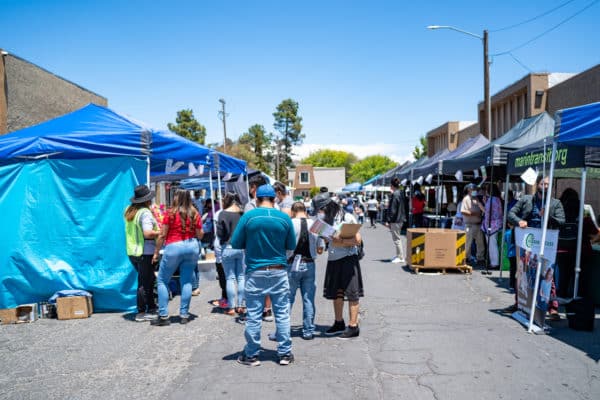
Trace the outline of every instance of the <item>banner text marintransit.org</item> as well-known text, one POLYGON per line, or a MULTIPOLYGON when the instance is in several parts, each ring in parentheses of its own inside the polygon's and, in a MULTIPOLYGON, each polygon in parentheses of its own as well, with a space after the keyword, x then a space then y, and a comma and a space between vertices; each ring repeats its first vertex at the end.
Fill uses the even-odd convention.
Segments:
MULTIPOLYGON (((545 152, 535 152, 527 153, 522 156, 515 158, 515 167, 519 168, 526 167, 543 164, 545 162, 549 164, 552 156, 552 148, 550 148, 545 152)), ((556 158, 556 162, 564 166, 566 165, 568 153, 568 148, 564 148, 560 149, 557 149, 556 158)))

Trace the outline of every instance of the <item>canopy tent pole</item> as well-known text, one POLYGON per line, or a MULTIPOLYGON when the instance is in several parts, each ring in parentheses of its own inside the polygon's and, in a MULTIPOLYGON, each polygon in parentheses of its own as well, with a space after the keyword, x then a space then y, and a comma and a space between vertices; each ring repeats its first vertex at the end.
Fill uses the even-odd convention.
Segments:
POLYGON ((409 208, 409 217, 408 219, 409 223, 408 228, 412 228, 413 226, 413 215, 412 210, 413 206, 412 206, 414 195, 413 174, 413 170, 411 170, 410 173, 410 179, 409 208))
POLYGON ((248 203, 251 199, 250 200, 249 184, 249 175, 247 169, 246 170, 246 183, 247 195, 248 203))
POLYGON ((221 181, 220 168, 217 172, 218 191, 219 199, 220 210, 222 210, 223 206, 222 201, 222 196, 221 181))
POLYGON ((147 185, 149 189, 150 187, 150 182, 151 184, 150 177, 150 159, 149 155, 146 159, 147 168, 146 169, 146 173, 147 185))
POLYGON ((584 166, 582 169, 579 212, 577 243, 575 271, 575 278, 574 285, 573 298, 576 298, 578 295, 579 283, 579 279, 581 268, 581 253, 583 237, 583 222, 584 214, 585 194, 586 188, 587 168, 584 166))
POLYGON ((437 227, 440 228, 441 226, 441 218, 440 214, 441 208, 441 201, 443 197, 442 195, 442 191, 440 187, 440 180, 439 173, 437 177, 436 198, 436 207, 437 227))
MULTIPOLYGON (((531 303, 528 332, 531 333, 533 330, 533 323, 535 310, 539 288, 538 289, 540 278, 542 261, 544 257, 545 246, 548 228, 549 214, 552 196, 551 197, 554 175, 555 161, 557 150, 557 141, 553 141, 549 180, 549 184, 548 189, 545 194, 545 201, 542 230, 542 237, 540 247, 540 252, 537 265, 535 282, 533 290, 533 297, 531 303)), ((546 143, 544 139, 544 148, 546 143)), ((544 166, 544 173, 545 171, 545 164, 544 166)))
MULTIPOLYGON (((504 192, 504 204, 503 219, 502 232, 500 252, 500 258, 503 262, 504 257, 505 239, 505 234, 507 223, 508 202, 509 180, 510 176, 507 170, 504 192)), ((500 265, 499 277, 502 278, 502 261, 500 265)))

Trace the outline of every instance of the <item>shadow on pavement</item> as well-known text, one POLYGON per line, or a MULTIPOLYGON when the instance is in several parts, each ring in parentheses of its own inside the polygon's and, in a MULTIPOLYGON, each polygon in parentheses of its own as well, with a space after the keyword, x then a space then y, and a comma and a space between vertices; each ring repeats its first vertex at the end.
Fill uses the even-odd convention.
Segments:
MULTIPOLYGON (((568 319, 563 317, 559 320, 553 320, 547 319, 546 322, 550 329, 547 335, 585 353, 590 358, 596 362, 600 362, 600 309, 596 308, 596 316, 594 326, 595 330, 591 332, 585 331, 579 331, 569 328, 568 319)), ((488 311, 503 317, 513 319, 512 314, 503 312, 503 309, 491 309, 488 311)), ((514 320, 517 326, 522 326, 518 321, 514 320)))
MULTIPOLYGON (((270 361, 276 364, 279 364, 279 357, 276 350, 261 348, 258 358, 261 362, 265 362, 270 361)), ((232 361, 237 362, 238 357, 243 354, 243 350, 231 354, 225 355, 221 360, 228 361, 232 361)))

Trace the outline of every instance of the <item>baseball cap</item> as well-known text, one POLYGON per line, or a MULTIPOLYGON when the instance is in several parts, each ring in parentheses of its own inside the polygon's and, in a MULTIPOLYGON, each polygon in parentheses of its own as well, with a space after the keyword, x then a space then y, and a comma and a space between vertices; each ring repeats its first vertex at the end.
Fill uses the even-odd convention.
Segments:
POLYGON ((273 186, 269 185, 270 184, 266 184, 259 187, 258 188, 256 192, 256 197, 259 198, 264 197, 271 198, 275 198, 276 196, 273 186))

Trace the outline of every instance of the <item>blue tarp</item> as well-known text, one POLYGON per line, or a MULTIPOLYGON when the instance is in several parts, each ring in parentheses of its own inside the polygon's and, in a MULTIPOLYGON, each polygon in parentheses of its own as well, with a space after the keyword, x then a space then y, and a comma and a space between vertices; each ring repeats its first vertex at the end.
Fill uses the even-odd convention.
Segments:
POLYGON ((600 102, 598 102, 576 107, 560 110, 556 113, 555 118, 556 123, 555 128, 555 137, 557 142, 571 145, 575 145, 595 147, 600 147, 600 102))
POLYGON ((137 275, 127 257, 125 247, 123 212, 133 194, 131 189, 146 175, 146 160, 131 157, 96 159, 62 160, 57 159, 32 161, 0 166, 0 212, 4 217, 0 230, 0 308, 12 308, 20 304, 47 300, 54 292, 65 289, 84 289, 93 293, 95 309, 100 311, 134 309, 135 305, 135 289, 137 285, 137 275))
POLYGON ((149 156, 152 170, 164 173, 167 162, 181 167, 171 169, 171 173, 187 173, 189 163, 208 165, 209 170, 219 169, 233 173, 243 173, 246 167, 246 162, 219 153, 169 132, 155 130, 104 107, 89 105, 81 109, 33 127, 0 136, 0 214, 7 219, 0 230, 0 308, 11 308, 21 304, 47 300, 55 291, 67 289, 84 289, 93 293, 95 310, 135 310, 136 274, 126 255, 123 214, 136 184, 146 181, 147 160, 149 156))

